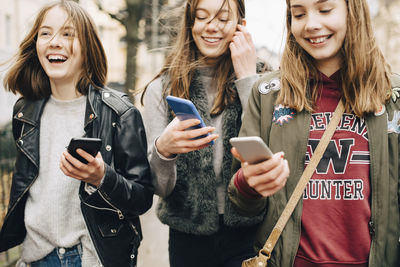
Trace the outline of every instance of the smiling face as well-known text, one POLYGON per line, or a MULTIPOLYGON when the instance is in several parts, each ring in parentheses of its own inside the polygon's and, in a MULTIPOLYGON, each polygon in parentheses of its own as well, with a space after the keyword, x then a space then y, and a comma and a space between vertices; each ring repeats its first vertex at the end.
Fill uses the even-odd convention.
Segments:
POLYGON ((80 42, 77 36, 77 32, 74 26, 70 20, 65 10, 57 6, 55 6, 47 12, 39 29, 37 38, 36 47, 37 55, 41 65, 49 78, 51 84, 62 83, 73 83, 74 88, 82 70, 83 59, 80 42))
POLYGON ((229 45, 236 30, 238 22, 237 6, 234 0, 227 0, 224 5, 224 0, 200 0, 196 8, 195 19, 192 29, 192 35, 195 43, 201 55, 205 56, 207 58, 206 62, 213 62, 227 51, 229 45))
POLYGON ((345 0, 290 0, 291 24, 291 31, 297 42, 315 61, 319 70, 326 74, 339 69, 342 61, 341 50, 346 35, 347 27, 347 5, 345 0))

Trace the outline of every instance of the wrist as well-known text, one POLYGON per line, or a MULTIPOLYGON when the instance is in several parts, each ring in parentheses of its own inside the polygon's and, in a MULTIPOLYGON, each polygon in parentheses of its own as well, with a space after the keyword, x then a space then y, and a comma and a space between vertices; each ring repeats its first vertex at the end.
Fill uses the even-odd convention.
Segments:
POLYGON ((94 185, 98 188, 101 186, 104 180, 105 176, 105 164, 103 161, 102 164, 100 174, 96 180, 94 185))
POLYGON ((161 137, 157 138, 157 139, 155 143, 155 146, 158 153, 162 155, 164 157, 168 158, 172 158, 174 154, 167 152, 169 151, 164 150, 164 148, 162 144, 162 142, 160 142, 161 137))
POLYGON ((92 184, 97 188, 100 188, 104 181, 105 175, 99 180, 95 182, 97 183, 92 184))
POLYGON ((242 169, 239 169, 234 179, 234 184, 237 189, 241 194, 247 198, 254 199, 261 197, 261 195, 253 188, 248 185, 246 177, 243 174, 243 173, 242 169))
POLYGON ((246 71, 245 72, 236 74, 236 79, 238 80, 243 79, 248 77, 253 76, 257 74, 256 71, 256 69, 252 70, 246 71))

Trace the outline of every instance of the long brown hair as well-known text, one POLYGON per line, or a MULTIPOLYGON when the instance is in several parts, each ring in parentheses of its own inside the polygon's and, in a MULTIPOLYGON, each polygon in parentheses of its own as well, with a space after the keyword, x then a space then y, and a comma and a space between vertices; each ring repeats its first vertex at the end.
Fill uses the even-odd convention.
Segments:
MULTIPOLYGON (((365 113, 374 112, 380 109, 382 104, 386 102, 390 96, 390 89, 391 85, 390 78, 391 71, 381 52, 376 43, 372 28, 370 15, 366 0, 342 0, 346 1, 348 10, 346 35, 341 50, 343 61, 340 71, 342 82, 342 92, 346 107, 346 111, 352 111, 358 116, 363 116, 365 113)), ((313 59, 296 41, 291 31, 291 19, 290 0, 286 0, 287 6, 286 16, 287 34, 286 43, 281 62, 281 90, 278 97, 277 102, 294 108, 298 111, 304 110, 313 111, 313 106, 318 96, 317 92, 318 82, 308 89, 309 77, 318 77, 319 75, 313 59), (311 97, 307 97, 308 93, 311 97)))
MULTIPOLYGON (((195 70, 204 63, 202 58, 200 58, 198 50, 192 36, 192 28, 194 24, 196 11, 197 6, 200 0, 189 0, 185 2, 184 11, 184 15, 181 21, 180 27, 174 44, 166 59, 165 63, 161 70, 153 80, 156 79, 165 73, 169 75, 169 82, 163 89, 163 95, 171 95, 189 99, 189 89, 195 70)), ((211 115, 215 115, 221 113, 226 106, 234 102, 237 97, 237 93, 232 87, 235 77, 233 66, 229 48, 219 59, 216 65, 215 78, 217 82, 217 86, 218 92, 215 101, 211 110, 211 115)), ((239 24, 245 16, 245 6, 243 0, 234 0, 236 4, 239 24)), ((221 10, 225 4, 229 4, 229 0, 224 0, 221 6, 221 10)), ((143 100, 147 85, 142 95, 141 102, 143 105, 143 100)))
POLYGON ((20 45, 15 62, 5 76, 4 83, 4 87, 15 94, 18 93, 28 99, 34 100, 48 97, 51 93, 51 91, 49 79, 41 65, 38 58, 36 48, 37 35, 40 27, 48 11, 55 7, 60 7, 66 11, 77 32, 77 36, 81 45, 83 61, 82 71, 80 76, 76 85, 77 90, 82 94, 86 95, 90 84, 97 88, 105 85, 107 73, 107 60, 104 50, 97 33, 96 27, 89 14, 78 4, 73 1, 65 0, 53 3, 45 6, 40 10, 30 31, 20 45))

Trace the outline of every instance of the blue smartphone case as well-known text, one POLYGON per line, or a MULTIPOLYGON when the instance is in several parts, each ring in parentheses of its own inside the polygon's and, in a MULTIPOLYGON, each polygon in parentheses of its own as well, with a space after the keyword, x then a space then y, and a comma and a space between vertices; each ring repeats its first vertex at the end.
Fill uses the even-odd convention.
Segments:
MULTIPOLYGON (((194 129, 201 128, 206 126, 200 115, 197 110, 193 103, 189 100, 173 96, 168 96, 167 95, 166 100, 173 111, 178 118, 179 120, 196 119, 200 120, 200 124, 196 125, 187 129, 194 129)), ((206 135, 202 136, 200 136, 195 139, 197 139, 205 137, 206 135)), ((210 144, 214 144, 214 141, 211 141, 210 144)))

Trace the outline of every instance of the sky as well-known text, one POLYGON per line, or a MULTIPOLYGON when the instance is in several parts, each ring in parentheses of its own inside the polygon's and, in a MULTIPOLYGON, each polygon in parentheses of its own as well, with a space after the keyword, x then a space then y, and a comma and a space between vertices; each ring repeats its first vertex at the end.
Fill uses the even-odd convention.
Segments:
POLYGON ((265 46, 275 53, 279 53, 283 44, 284 39, 283 36, 285 25, 285 20, 286 1, 282 0, 245 0, 246 8, 246 13, 247 27, 252 36, 254 44, 258 47, 265 46))

